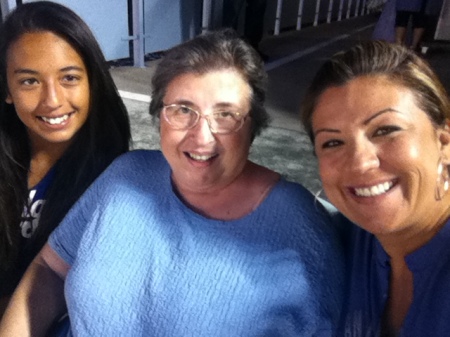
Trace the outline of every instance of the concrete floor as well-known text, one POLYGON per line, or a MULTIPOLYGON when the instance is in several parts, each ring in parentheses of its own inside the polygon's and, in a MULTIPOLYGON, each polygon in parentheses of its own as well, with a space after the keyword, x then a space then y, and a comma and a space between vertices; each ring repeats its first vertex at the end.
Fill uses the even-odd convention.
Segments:
MULTIPOLYGON (((321 186, 317 171, 317 164, 310 143, 299 122, 298 109, 305 91, 315 73, 323 62, 337 51, 348 48, 358 42, 371 38, 378 16, 373 14, 338 22, 305 28, 300 31, 287 32, 277 36, 266 37, 261 44, 261 50, 270 57, 266 65, 269 76, 269 87, 266 106, 272 118, 271 126, 256 139, 251 150, 251 159, 279 172, 288 179, 302 183, 315 194, 321 186)), ((135 148, 159 148, 159 137, 157 127, 153 125, 148 114, 148 102, 151 89, 150 81, 156 65, 158 61, 146 62, 146 68, 120 67, 110 69, 117 86, 121 92, 124 100, 130 114, 135 148)), ((446 88, 450 90, 450 70, 447 49, 441 48, 431 48, 425 57, 440 76, 446 88)))

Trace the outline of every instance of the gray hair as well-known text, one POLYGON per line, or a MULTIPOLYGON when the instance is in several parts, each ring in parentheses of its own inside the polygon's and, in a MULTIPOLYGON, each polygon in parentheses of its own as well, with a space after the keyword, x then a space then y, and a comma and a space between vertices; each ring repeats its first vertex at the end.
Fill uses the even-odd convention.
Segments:
POLYGON ((267 84, 267 74, 260 56, 250 45, 245 42, 231 29, 225 29, 198 36, 169 50, 160 62, 152 79, 153 90, 152 95, 152 101, 150 105, 150 114, 154 117, 158 117, 163 106, 163 100, 169 83, 178 76, 189 73, 204 74, 211 71, 223 69, 235 69, 240 73, 250 86, 252 91, 250 112, 251 120, 251 139, 253 140, 264 128, 268 126, 269 116, 264 106, 267 84))

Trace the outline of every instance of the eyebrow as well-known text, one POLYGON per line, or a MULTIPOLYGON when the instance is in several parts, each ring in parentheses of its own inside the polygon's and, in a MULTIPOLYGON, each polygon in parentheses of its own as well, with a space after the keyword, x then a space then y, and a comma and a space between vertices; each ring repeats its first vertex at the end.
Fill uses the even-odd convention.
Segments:
MULTIPOLYGON (((26 68, 20 68, 15 70, 14 69, 14 74, 29 74, 36 75, 40 73, 38 71, 26 68)), ((62 72, 75 71, 84 72, 85 70, 84 68, 77 66, 68 66, 63 68, 62 68, 58 71, 62 72)))
POLYGON ((235 106, 235 104, 226 102, 221 102, 214 105, 216 107, 231 107, 235 106))
MULTIPOLYGON (((169 105, 174 104, 183 105, 191 108, 194 107, 196 108, 196 104, 188 100, 185 100, 181 99, 179 100, 175 100, 175 102, 170 104, 166 104, 169 105)), ((231 103, 226 102, 222 102, 214 105, 214 108, 224 108, 235 107, 235 105, 231 103)), ((164 105, 166 105, 165 103, 164 105)))
POLYGON ((390 107, 387 108, 382 110, 378 112, 371 116, 363 122, 363 125, 367 125, 368 124, 374 119, 383 114, 388 113, 394 112, 395 113, 401 113, 401 112, 397 110, 390 107))
MULTIPOLYGON (((371 116, 363 122, 363 125, 367 125, 373 120, 383 114, 388 113, 394 112, 395 113, 401 113, 401 112, 393 108, 389 107, 378 112, 371 116)), ((319 129, 315 132, 314 133, 314 137, 316 137, 318 133, 324 132, 337 133, 341 133, 341 131, 337 129, 325 128, 321 128, 323 129, 319 129)))
POLYGON ((172 104, 183 105, 189 107, 195 106, 196 105, 192 102, 188 100, 187 100, 179 99, 181 100, 176 100, 173 102, 169 104, 166 104, 163 102, 164 105, 174 105, 172 104))
POLYGON ((319 133, 323 132, 336 133, 341 133, 341 131, 336 129, 324 128, 320 129, 318 129, 318 130, 314 132, 314 139, 319 133))

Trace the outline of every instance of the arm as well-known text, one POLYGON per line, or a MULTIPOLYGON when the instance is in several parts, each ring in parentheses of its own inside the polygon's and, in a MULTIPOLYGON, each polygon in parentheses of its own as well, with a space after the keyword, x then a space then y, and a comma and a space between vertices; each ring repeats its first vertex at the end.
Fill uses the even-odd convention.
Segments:
POLYGON ((64 290, 64 280, 70 267, 46 244, 28 268, 18 287, 14 293, 4 315, 0 325, 0 336, 45 336, 46 332, 52 324, 54 320, 64 313, 65 309, 64 290))

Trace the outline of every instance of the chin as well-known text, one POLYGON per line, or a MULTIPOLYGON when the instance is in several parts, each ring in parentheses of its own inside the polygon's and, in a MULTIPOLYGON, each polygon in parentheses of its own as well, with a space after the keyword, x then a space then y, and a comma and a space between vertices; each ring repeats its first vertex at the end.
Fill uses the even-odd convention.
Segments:
POLYGON ((346 215, 351 221, 363 229, 375 235, 380 234, 387 234, 392 231, 392 229, 388 227, 386 227, 386 223, 390 223, 380 219, 375 221, 373 217, 368 218, 367 216, 355 215, 346 215))
POLYGON ((392 223, 389 223, 389 221, 384 221, 386 222, 368 222, 359 224, 359 226, 372 234, 376 236, 381 235, 385 235, 394 234, 401 231, 402 230, 396 227, 398 226, 392 226, 392 223))

